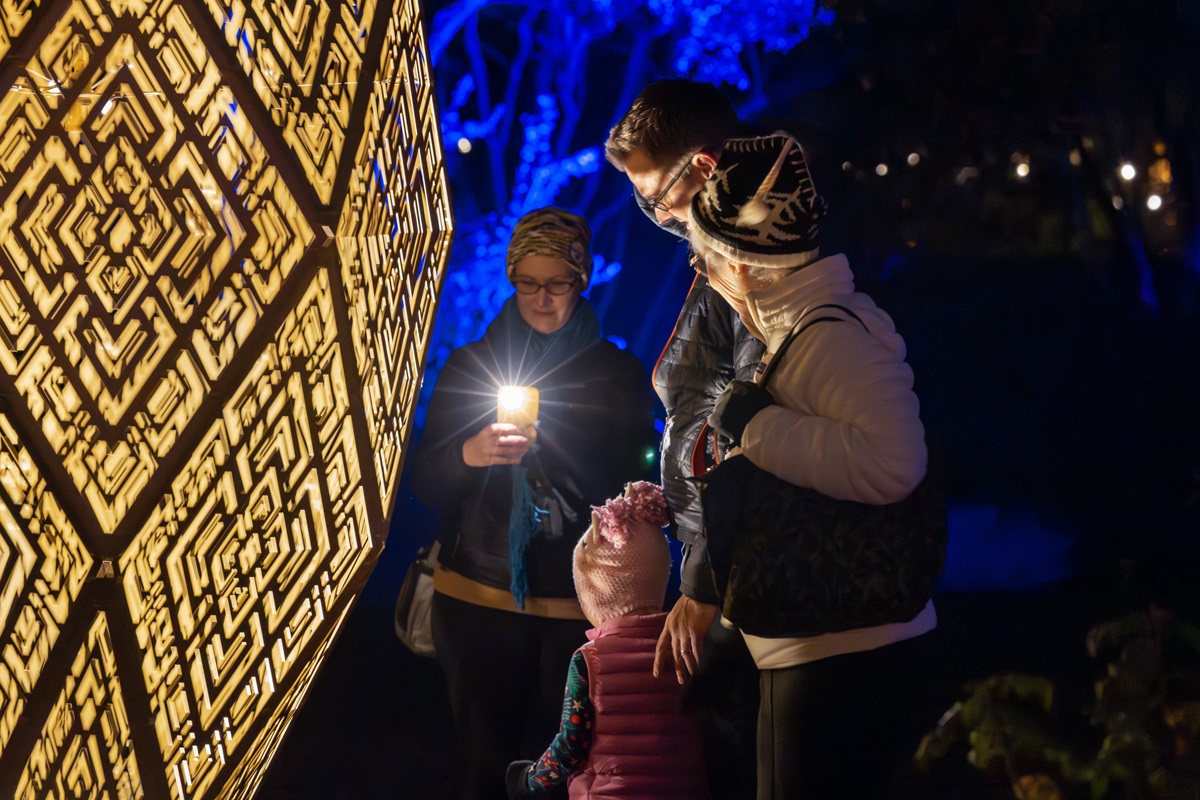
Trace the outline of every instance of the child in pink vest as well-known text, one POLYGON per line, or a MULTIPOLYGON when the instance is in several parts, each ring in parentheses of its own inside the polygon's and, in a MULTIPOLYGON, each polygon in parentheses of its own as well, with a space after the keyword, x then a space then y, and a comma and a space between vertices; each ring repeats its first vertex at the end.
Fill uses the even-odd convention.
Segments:
POLYGON ((538 762, 517 761, 509 766, 507 778, 509 800, 568 796, 572 798, 639 798, 643 800, 701 800, 709 795, 698 722, 679 708, 683 689, 672 672, 655 679, 652 673, 655 647, 667 616, 661 612, 671 566, 669 547, 662 528, 667 523, 666 506, 660 487, 643 481, 627 485, 625 494, 593 509, 592 523, 575 548, 573 567, 575 586, 582 609, 594 628, 588 632, 589 642, 574 653, 569 668, 560 731, 538 762))

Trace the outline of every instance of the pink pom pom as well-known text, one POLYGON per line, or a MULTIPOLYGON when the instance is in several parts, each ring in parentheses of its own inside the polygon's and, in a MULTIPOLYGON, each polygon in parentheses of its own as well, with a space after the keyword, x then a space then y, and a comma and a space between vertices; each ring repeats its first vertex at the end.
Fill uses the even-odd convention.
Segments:
POLYGON ((629 485, 626 493, 632 508, 634 518, 662 527, 668 523, 667 505, 660 486, 646 481, 639 481, 629 485))
POLYGON ((612 498, 602 506, 594 506, 592 510, 596 513, 599 519, 599 535, 611 542, 616 549, 621 549, 628 541, 631 523, 644 522, 662 527, 668 523, 667 505, 660 486, 646 481, 638 481, 628 485, 625 495, 612 498))

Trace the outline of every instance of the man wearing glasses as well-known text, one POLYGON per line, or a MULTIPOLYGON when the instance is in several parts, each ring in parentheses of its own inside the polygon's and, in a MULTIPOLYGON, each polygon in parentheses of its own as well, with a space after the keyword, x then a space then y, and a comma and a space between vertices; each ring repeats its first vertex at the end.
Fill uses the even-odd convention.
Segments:
MULTIPOLYGON (((705 549, 698 490, 688 479, 705 473, 728 449, 706 425, 709 415, 730 379, 752 380, 764 345, 747 331, 736 313, 699 274, 685 299, 674 330, 653 372, 653 384, 668 414, 661 446, 662 482, 671 512, 673 535, 685 544, 680 571, 682 596, 671 611, 656 654, 655 673, 674 669, 681 684, 689 674, 697 676, 692 688, 710 716, 707 745, 714 797, 753 797, 755 714, 758 702, 756 670, 740 636, 714 624, 719 606, 705 549)), ((741 125, 729 101, 712 86, 679 78, 648 84, 614 128, 605 144, 606 158, 631 181, 637 205, 663 229, 686 239, 690 202, 714 171, 725 140, 739 134, 741 125)))

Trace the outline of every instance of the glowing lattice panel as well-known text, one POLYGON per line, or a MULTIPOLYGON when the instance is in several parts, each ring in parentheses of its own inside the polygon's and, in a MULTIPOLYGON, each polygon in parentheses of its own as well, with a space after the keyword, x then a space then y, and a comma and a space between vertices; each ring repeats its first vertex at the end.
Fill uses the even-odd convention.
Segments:
POLYGON ((209 56, 182 5, 163 1, 139 12, 139 6, 89 0, 71 4, 54 30, 0 100, 0 129, 6 134, 0 157, 0 361, 106 533, 116 529, 281 289, 315 235, 267 156, 266 150, 209 56))
MULTIPOLYGON (((226 784, 226 796, 249 797, 257 787, 263 776, 268 759, 280 742, 293 716, 298 710, 313 682, 317 670, 323 661, 334 636, 340 631, 348 615, 348 607, 332 627, 333 635, 326 639, 313 658, 303 665, 297 674, 295 684, 277 705, 258 742, 258 746, 241 762, 226 784)), ((188 754, 199 763, 200 754, 188 754)))
POLYGON ((283 3, 258 0, 204 0, 243 69, 322 202, 330 202, 338 166, 344 150, 372 22, 376 14, 376 1, 334 2, 327 0, 287 0, 283 3))
POLYGON ((19 37, 31 20, 33 9, 41 5, 41 0, 0 0, 0 59, 3 59, 11 48, 13 40, 19 37))
POLYGON ((120 563, 131 614, 144 655, 142 667, 170 780, 181 797, 206 797, 228 757, 254 745, 253 736, 277 704, 276 688, 306 663, 297 656, 325 634, 326 614, 341 601, 373 547, 365 508, 360 459, 352 429, 346 379, 336 335, 331 288, 322 270, 203 440, 120 563), (188 753, 200 749, 212 756, 189 763, 188 753))
POLYGON ((377 84, 369 99, 367 121, 337 233, 353 333, 352 337, 381 500, 386 514, 392 506, 417 392, 450 242, 451 224, 441 146, 425 54, 411 44, 422 39, 420 19, 407 2, 396 8, 389 22, 380 68, 395 80, 377 84))
POLYGON ((37 687, 50 652, 54 648, 82 590, 93 560, 20 441, 9 419, 0 414, 0 756, 4 753, 17 721, 25 710, 27 696, 37 687))
POLYGON ((380 552, 407 441, 452 230, 422 27, 414 0, 0 0, 0 789, 22 798, 155 798, 249 800, 380 552))
POLYGON ((114 649, 105 614, 98 614, 87 633, 86 640, 71 665, 65 687, 54 704, 29 761, 21 775, 15 793, 15 800, 38 800, 42 798, 109 797, 133 800, 144 796, 137 758, 133 752, 129 720, 116 670, 114 649))

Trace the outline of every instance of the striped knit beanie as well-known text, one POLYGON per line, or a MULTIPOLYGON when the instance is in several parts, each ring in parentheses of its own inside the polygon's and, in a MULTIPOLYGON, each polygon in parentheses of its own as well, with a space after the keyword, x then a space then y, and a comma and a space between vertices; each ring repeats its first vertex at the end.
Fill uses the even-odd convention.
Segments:
POLYGON ((528 255, 542 255, 560 258, 581 276, 584 290, 588 286, 592 274, 593 262, 589 250, 591 234, 588 224, 582 217, 558 208, 548 206, 525 214, 516 224, 511 237, 506 259, 506 275, 511 279, 516 264, 528 255))
POLYGON ((800 146, 790 135, 776 134, 771 136, 727 140, 713 173, 693 199, 691 207, 692 234, 698 244, 733 262, 758 267, 797 268, 817 259, 819 253, 820 235, 819 223, 826 213, 826 202, 817 195, 800 146))

